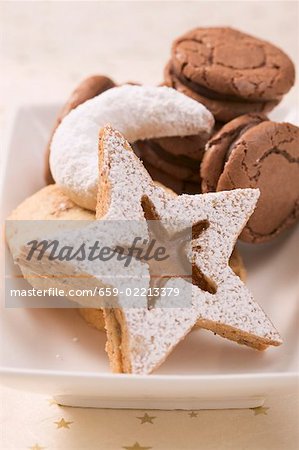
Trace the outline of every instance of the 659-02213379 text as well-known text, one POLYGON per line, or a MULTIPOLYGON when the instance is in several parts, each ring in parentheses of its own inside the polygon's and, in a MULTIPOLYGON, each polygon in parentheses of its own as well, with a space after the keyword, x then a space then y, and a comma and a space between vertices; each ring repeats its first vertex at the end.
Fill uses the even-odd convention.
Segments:
POLYGON ((91 289, 71 289, 65 290, 53 287, 46 289, 38 289, 34 288, 28 289, 10 289, 10 297, 41 297, 45 296, 60 297, 97 297, 95 296, 104 297, 116 297, 120 295, 124 295, 127 297, 163 297, 172 296, 176 297, 180 295, 180 289, 171 287, 127 288, 120 290, 114 287, 103 287, 91 289))

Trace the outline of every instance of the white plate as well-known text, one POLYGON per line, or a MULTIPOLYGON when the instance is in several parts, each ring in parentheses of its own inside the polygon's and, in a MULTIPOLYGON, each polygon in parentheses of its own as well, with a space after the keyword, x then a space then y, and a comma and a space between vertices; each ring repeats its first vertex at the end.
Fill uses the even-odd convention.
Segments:
MULTIPOLYGON (((16 309, 2 309, 0 318, 1 340, 1 375, 4 383, 19 388, 51 394, 62 404, 104 407, 137 408, 185 408, 190 409, 209 408, 252 407, 261 405, 268 395, 294 392, 298 387, 298 374, 299 358, 298 351, 299 333, 298 320, 299 276, 298 250, 299 246, 299 227, 297 226, 272 243, 258 246, 240 245, 248 272, 248 283, 256 298, 260 302, 283 336, 284 344, 278 348, 272 348, 264 352, 258 352, 216 336, 205 330, 192 332, 176 349, 159 370, 149 376, 116 375, 110 373, 106 354, 104 350, 105 336, 86 325, 76 310, 16 309)), ((23 106, 18 110, 13 123, 7 153, 2 208, 4 218, 20 202, 43 186, 44 150, 58 105, 23 106)), ((12 259, 8 254, 8 265, 12 259)), ((14 273, 18 273, 18 269, 14 267, 14 273)))

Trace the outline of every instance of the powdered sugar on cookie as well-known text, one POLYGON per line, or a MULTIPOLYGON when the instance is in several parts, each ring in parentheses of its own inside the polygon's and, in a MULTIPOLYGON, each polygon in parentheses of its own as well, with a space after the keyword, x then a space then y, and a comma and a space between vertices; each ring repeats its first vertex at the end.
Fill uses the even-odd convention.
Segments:
MULTIPOLYGON (((180 219, 187 218, 193 226, 202 221, 208 221, 209 227, 192 242, 193 246, 189 251, 190 260, 195 256, 195 265, 216 284, 216 291, 212 293, 204 290, 193 280, 191 305, 186 308, 174 308, 159 299, 154 309, 138 308, 126 308, 114 310, 105 310, 108 343, 107 348, 113 370, 136 373, 148 373, 160 364, 174 347, 190 330, 198 318, 201 326, 227 338, 261 350, 270 345, 279 345, 281 341, 278 333, 259 305, 254 301, 251 293, 228 266, 228 260, 237 237, 253 211, 259 195, 259 190, 247 189, 201 195, 185 195, 174 197, 154 186, 150 177, 121 134, 107 126, 103 131, 100 141, 100 161, 102 180, 98 200, 97 217, 107 219, 126 219, 145 220, 141 199, 145 196, 154 205, 155 213, 169 233, 177 231, 176 227, 180 225, 180 219)), ((183 280, 170 280, 175 285, 183 280)), ((186 304, 182 298, 180 304, 186 304)))
POLYGON ((109 123, 122 132, 131 143, 138 140, 163 137, 196 135, 202 132, 210 133, 214 124, 213 116, 204 106, 171 88, 165 87, 123 85, 113 88, 92 99, 87 101, 69 113, 58 127, 53 137, 51 148, 50 164, 54 179, 73 201, 83 207, 94 210, 96 205, 97 184, 98 180, 97 161, 97 151, 98 135, 100 128, 109 123))

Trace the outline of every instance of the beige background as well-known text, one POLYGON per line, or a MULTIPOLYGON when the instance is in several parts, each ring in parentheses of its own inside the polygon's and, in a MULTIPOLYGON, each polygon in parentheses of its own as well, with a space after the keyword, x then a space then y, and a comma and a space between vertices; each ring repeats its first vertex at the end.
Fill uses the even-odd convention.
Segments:
POLYGON ((156 84, 162 80, 163 68, 169 57, 171 43, 174 38, 189 29, 197 26, 226 25, 234 26, 280 45, 299 65, 298 17, 298 3, 285 1, 277 2, 211 1, 203 2, 30 2, 1 2, 1 27, 3 35, 1 39, 1 80, 0 91, 1 103, 0 118, 5 119, 5 112, 12 103, 27 101, 28 102, 63 101, 79 80, 93 73, 107 73, 120 83, 130 80, 156 84))
MULTIPOLYGON (((5 138, 9 110, 16 104, 22 102, 45 102, 64 101, 80 79, 93 73, 106 73, 119 82, 130 80, 156 84, 162 80, 163 67, 168 58, 172 39, 192 27, 215 25, 231 25, 271 41, 283 48, 295 61, 298 68, 298 2, 223 2, 7 2, 0 2, 1 49, 0 124, 5 138)), ((298 396, 270 399, 265 404, 270 409, 235 411, 202 411, 193 417, 186 412, 147 412, 156 418, 151 422, 141 423, 145 411, 103 411, 63 408, 51 404, 42 396, 18 392, 1 388, 3 432, 1 439, 1 449, 17 450, 35 448, 74 450, 85 449, 117 450, 123 448, 150 448, 154 450, 215 449, 247 450, 251 449, 296 450, 299 445, 298 425, 299 413, 298 396), (73 423, 57 425, 62 418, 73 423)), ((298 96, 298 85, 296 95, 290 96, 284 101, 285 105, 293 104, 298 96)))

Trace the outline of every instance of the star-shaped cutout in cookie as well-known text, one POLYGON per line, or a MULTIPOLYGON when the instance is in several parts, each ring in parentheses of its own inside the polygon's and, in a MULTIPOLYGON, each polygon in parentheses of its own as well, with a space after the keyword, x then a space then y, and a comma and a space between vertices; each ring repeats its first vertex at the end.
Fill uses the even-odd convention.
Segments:
POLYGON ((159 220, 155 220, 155 213, 152 205, 148 204, 144 205, 144 216, 147 222, 147 228, 149 239, 145 239, 141 245, 136 245, 133 250, 127 249, 122 253, 124 249, 121 247, 120 254, 128 255, 131 252, 137 260, 146 263, 149 271, 148 302, 148 309, 154 307, 168 281, 174 278, 183 278, 191 282, 197 282, 201 289, 211 292, 215 292, 215 287, 212 281, 207 278, 198 268, 189 261, 186 249, 187 244, 193 239, 198 239, 200 235, 209 225, 207 221, 199 222, 191 231, 190 227, 184 228, 185 224, 181 224, 182 229, 170 235, 159 220), (163 250, 163 254, 163 258, 159 258, 159 250, 163 250))
MULTIPOLYGON (((75 286, 93 288, 112 286, 118 288, 118 293, 112 304, 103 301, 103 297, 88 298, 88 306, 98 308, 103 306, 107 333, 107 350, 113 371, 138 374, 148 374, 158 367, 181 340, 186 336, 196 323, 220 336, 261 350, 270 345, 279 345, 281 341, 278 333, 259 305, 254 300, 248 289, 229 267, 228 262, 237 238, 255 207, 260 192, 255 189, 243 189, 199 195, 183 195, 174 197, 155 184, 123 136, 108 125, 101 132, 99 149, 100 183, 97 207, 97 220, 85 227, 61 235, 59 241, 71 245, 82 241, 88 247, 95 238, 113 248, 120 246, 124 248, 131 244, 133 235, 149 239, 149 227, 146 219, 159 220, 164 231, 171 237, 186 230, 187 225, 191 230, 190 243, 185 247, 186 257, 192 267, 192 282, 179 277, 170 278, 166 284, 167 288, 180 290, 178 297, 173 294, 156 299, 153 307, 149 309, 147 296, 133 296, 136 289, 140 292, 150 286, 151 276, 148 265, 133 258, 128 267, 120 260, 73 260, 60 263, 44 260, 42 265, 52 277, 53 285, 66 290, 75 286), (133 295, 127 295, 128 290, 133 295)), ((40 259, 28 262, 28 267, 38 273, 41 269, 40 259)), ((27 259, 22 255, 23 262, 27 259)))

